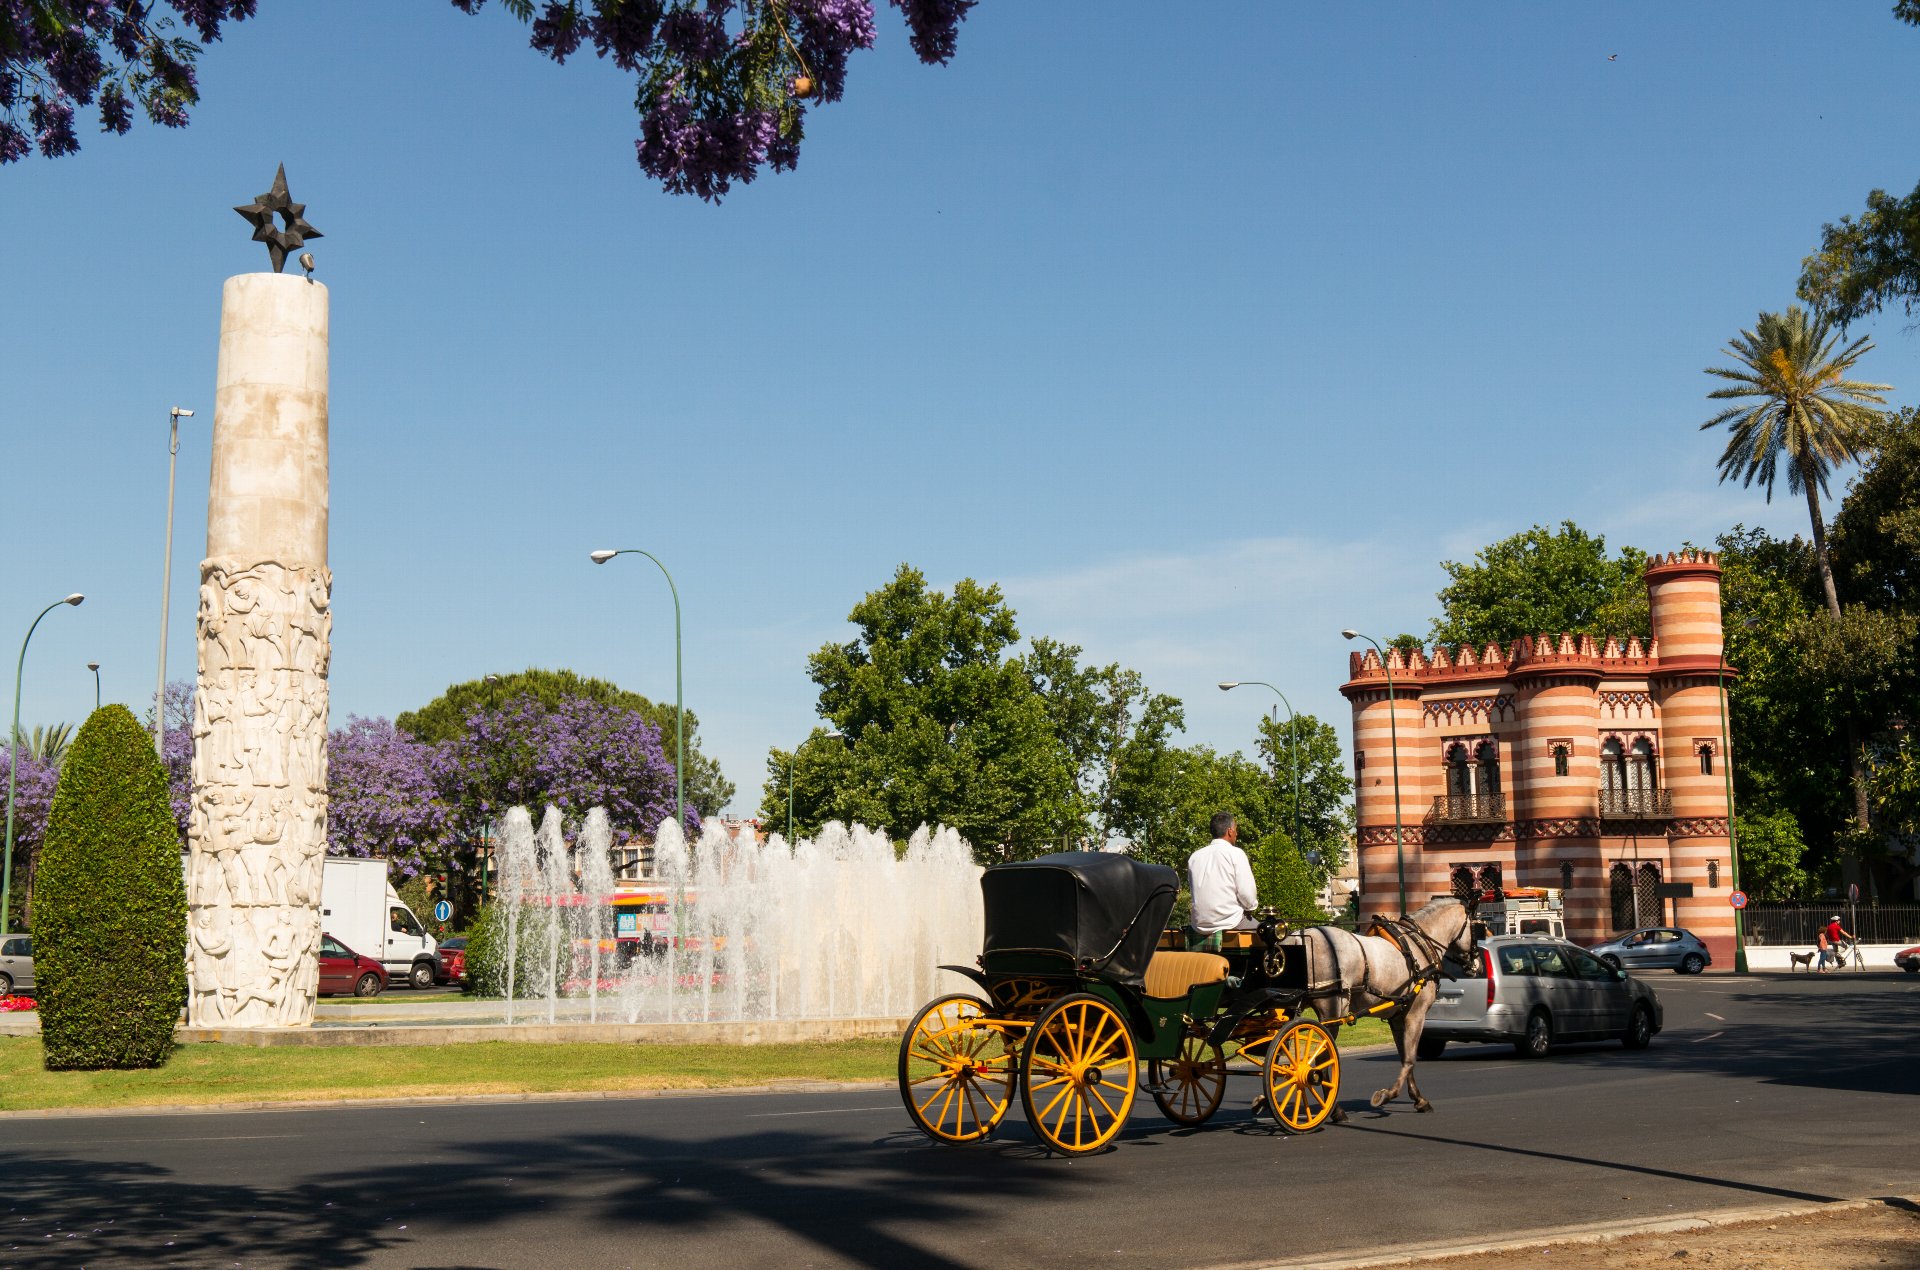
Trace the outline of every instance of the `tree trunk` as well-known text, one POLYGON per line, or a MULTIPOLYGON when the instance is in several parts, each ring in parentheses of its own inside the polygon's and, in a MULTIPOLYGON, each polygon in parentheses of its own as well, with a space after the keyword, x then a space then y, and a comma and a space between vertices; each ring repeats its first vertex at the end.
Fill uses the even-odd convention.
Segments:
MULTIPOLYGON (((1808 504, 1816 562, 1831 617, 1837 625, 1841 619, 1841 607, 1827 550, 1825 529, 1818 497, 1818 488, 1813 473, 1803 466, 1801 474, 1808 504)), ((1868 824, 1870 804, 1863 754, 1864 747, 1856 720, 1850 718, 1845 721, 1845 738, 1854 804, 1854 818, 1863 830, 1868 824)))

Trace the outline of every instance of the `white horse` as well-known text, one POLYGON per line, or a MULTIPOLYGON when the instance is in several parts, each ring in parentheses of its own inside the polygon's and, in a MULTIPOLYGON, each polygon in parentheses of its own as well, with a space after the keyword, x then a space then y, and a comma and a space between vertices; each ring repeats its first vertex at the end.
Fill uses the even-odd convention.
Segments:
MULTIPOLYGON (((1317 926, 1297 932, 1307 961, 1308 1002, 1323 1021, 1366 1012, 1385 1003, 1397 1007, 1386 1013, 1402 1065, 1393 1086, 1373 1093, 1370 1103, 1377 1108, 1407 1092, 1419 1112, 1432 1111, 1432 1104, 1421 1095, 1414 1079, 1415 1058, 1427 1014, 1437 995, 1443 957, 1469 966, 1473 952, 1473 907, 1457 898, 1440 898, 1402 919, 1374 924, 1388 935, 1359 935, 1337 927, 1317 926)), ((1347 1117, 1336 1107, 1333 1119, 1342 1123, 1347 1117)))

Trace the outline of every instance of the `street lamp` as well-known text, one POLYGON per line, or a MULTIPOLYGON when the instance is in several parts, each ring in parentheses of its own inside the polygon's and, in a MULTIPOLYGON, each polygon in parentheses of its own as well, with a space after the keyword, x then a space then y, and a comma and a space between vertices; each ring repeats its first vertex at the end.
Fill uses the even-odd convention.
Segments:
POLYGON ((96 712, 100 707, 100 699, 101 695, 99 673, 100 665, 97 661, 87 662, 87 668, 92 671, 95 679, 96 689, 96 712))
MULTIPOLYGON (((491 854, 489 842, 493 817, 489 814, 483 817, 480 833, 479 851, 482 868, 482 876, 480 880, 480 900, 482 904, 487 903, 491 854)), ((501 681, 498 675, 489 674, 484 677, 484 683, 489 687, 488 704, 490 709, 497 709, 497 688, 501 681)))
POLYGON ((0 864, 0 930, 5 928, 10 917, 11 877, 14 850, 15 796, 20 735, 19 716, 24 658, 33 633, 46 614, 62 604, 77 606, 83 602, 84 595, 76 592, 49 605, 36 616, 23 642, 16 669, 16 681, 10 741, 10 767, 6 817, 4 862, 0 864))
POLYGON ((1393 779, 1397 884, 1400 905, 1403 915, 1407 910, 1404 865, 1404 839, 1401 814, 1401 800, 1397 753, 1397 712, 1393 680, 1387 654, 1378 641, 1353 629, 1344 629, 1341 633, 1346 640, 1364 639, 1377 650, 1386 678, 1388 690, 1390 735, 1390 754, 1393 779))
POLYGON ((788 811, 787 842, 790 847, 794 839, 794 767, 799 750, 806 744, 816 739, 827 740, 838 740, 843 739, 844 734, 837 730, 831 730, 818 736, 811 735, 801 742, 789 756, 788 771, 788 811))
POLYGON ((154 742, 157 754, 162 753, 165 732, 164 697, 166 682, 168 618, 170 593, 171 553, 174 512, 175 474, 179 444, 178 422, 181 417, 193 417, 195 411, 175 406, 170 409, 169 475, 165 540, 165 560, 163 568, 163 591, 159 646, 159 662, 155 702, 154 742))
POLYGON ((677 821, 684 833, 685 824, 684 775, 686 760, 682 665, 681 608, 676 585, 663 563, 649 552, 641 549, 601 550, 590 552, 590 558, 597 564, 604 564, 621 554, 643 554, 658 567, 668 582, 674 603, 675 614, 676 674, 676 788, 677 821))
MULTIPOLYGON (((1723 637, 1717 665, 1718 701, 1722 729, 1721 762, 1725 783, 1729 848, 1730 883, 1734 891, 1740 891, 1739 859, 1736 836, 1733 787, 1731 777, 1731 745, 1725 684, 1725 641, 1723 637)), ((1734 972, 1739 975, 1749 973, 1744 934, 1743 909, 1734 908, 1735 937, 1734 972)), ((1749 618, 1741 623, 1742 629, 1752 630, 1758 623, 1757 619, 1749 618)))
POLYGON ((1305 857, 1305 850, 1301 842, 1300 830, 1298 740, 1297 717, 1289 701, 1277 687, 1263 681, 1221 681, 1217 686, 1224 692, 1243 686, 1264 686, 1272 690, 1289 711, 1290 757, 1292 769, 1293 797, 1293 840, 1296 851, 1305 857))

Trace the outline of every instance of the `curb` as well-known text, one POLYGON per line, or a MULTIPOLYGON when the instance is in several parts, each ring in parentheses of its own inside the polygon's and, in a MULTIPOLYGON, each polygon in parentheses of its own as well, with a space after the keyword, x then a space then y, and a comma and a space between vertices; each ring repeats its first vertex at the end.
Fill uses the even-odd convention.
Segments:
POLYGON ((897 1087, 893 1080, 829 1082, 797 1079, 752 1085, 702 1088, 560 1091, 374 1098, 319 1099, 191 1104, 146 1104, 115 1107, 73 1107, 0 1111, 0 1121, 49 1119, 249 1113, 287 1111, 338 1110, 560 1102, 625 1101, 661 1098, 719 1097, 790 1093, 863 1092, 897 1087))
POLYGON ((1888 1196, 1831 1202, 1772 1205, 1658 1218, 1577 1224, 1533 1231, 1508 1239, 1405 1245, 1390 1251, 1347 1257, 1320 1255, 1293 1259, 1226 1263, 1214 1266, 1208 1270, 1378 1270, 1389 1267, 1421 1266, 1471 1256, 1606 1245, 1639 1235, 1682 1233, 1886 1207, 1911 1207, 1920 1196, 1888 1196))
MULTIPOLYGON (((788 1093, 863 1092, 897 1088, 897 1082, 890 1079, 833 1082, 795 1079, 752 1085, 716 1087, 615 1090, 550 1091, 486 1094, 423 1095, 410 1097, 314 1099, 187 1104, 137 1104, 107 1107, 66 1107, 13 1110, 0 1109, 0 1121, 209 1114, 509 1104, 537 1102, 614 1101, 684 1097, 717 1097, 788 1093)), ((1342 1048, 1342 1055, 1365 1055, 1394 1050, 1391 1043, 1342 1048)))

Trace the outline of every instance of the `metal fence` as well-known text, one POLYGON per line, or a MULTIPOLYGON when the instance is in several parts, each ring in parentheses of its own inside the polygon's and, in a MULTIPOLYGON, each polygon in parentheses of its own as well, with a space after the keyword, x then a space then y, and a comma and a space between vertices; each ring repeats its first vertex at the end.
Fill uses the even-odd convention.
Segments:
POLYGON ((1920 945, 1920 904, 1850 904, 1842 900, 1754 902, 1742 913, 1748 945, 1799 947, 1813 948, 1818 931, 1837 913, 1844 927, 1866 944, 1920 945))

